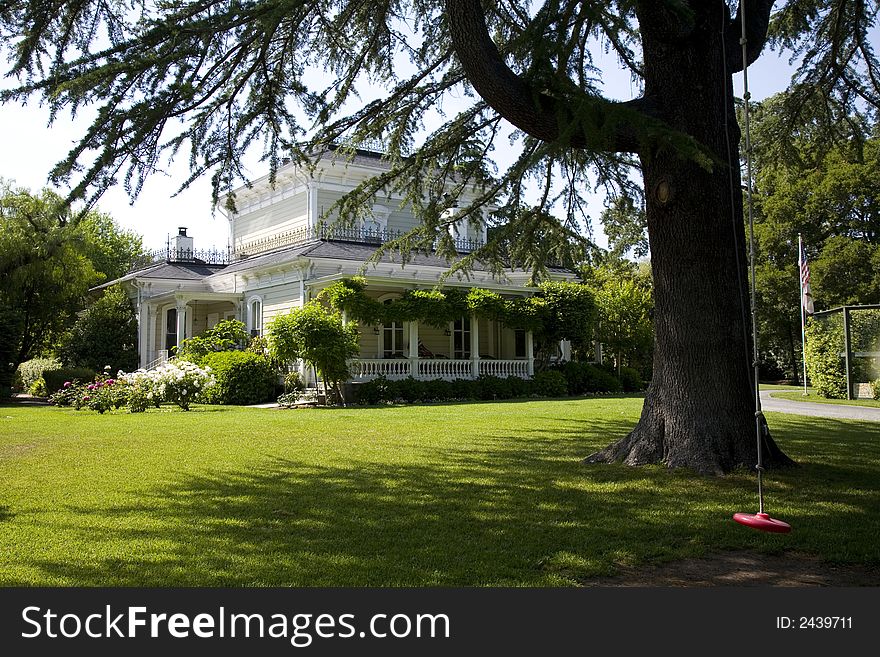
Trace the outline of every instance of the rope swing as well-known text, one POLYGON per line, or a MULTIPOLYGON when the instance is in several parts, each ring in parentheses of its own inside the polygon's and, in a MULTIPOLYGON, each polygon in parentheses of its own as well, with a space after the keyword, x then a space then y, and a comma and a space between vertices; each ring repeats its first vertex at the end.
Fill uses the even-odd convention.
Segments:
POLYGON ((740 41, 742 49, 744 116, 746 163, 746 199, 749 228, 749 251, 751 282, 750 291, 751 315, 753 346, 752 353, 754 377, 755 405, 755 421, 757 448, 757 462, 756 467, 758 488, 759 508, 757 514, 743 513, 735 513, 732 519, 741 524, 758 530, 775 533, 788 533, 792 530, 789 524, 772 518, 764 509, 763 479, 763 436, 766 425, 761 405, 759 385, 759 362, 757 324, 755 266, 756 255, 755 250, 752 187, 752 157, 750 133, 750 119, 749 106, 747 45, 745 0, 740 0, 739 9, 742 33, 740 41))

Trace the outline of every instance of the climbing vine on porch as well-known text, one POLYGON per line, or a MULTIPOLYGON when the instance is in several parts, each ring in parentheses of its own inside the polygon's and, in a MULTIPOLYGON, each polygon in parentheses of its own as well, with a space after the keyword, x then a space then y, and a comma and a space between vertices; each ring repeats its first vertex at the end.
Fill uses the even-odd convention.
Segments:
POLYGON ((583 344, 591 339, 596 313, 593 291, 583 284, 568 282, 546 282, 537 287, 533 296, 506 298, 496 292, 482 288, 437 290, 406 290, 399 299, 383 303, 366 294, 366 281, 360 276, 335 282, 322 291, 319 298, 338 310, 346 312, 350 318, 367 325, 387 324, 393 322, 415 321, 439 328, 444 327, 450 322, 470 314, 500 322, 511 328, 533 331, 537 343, 570 339, 575 345, 583 344))

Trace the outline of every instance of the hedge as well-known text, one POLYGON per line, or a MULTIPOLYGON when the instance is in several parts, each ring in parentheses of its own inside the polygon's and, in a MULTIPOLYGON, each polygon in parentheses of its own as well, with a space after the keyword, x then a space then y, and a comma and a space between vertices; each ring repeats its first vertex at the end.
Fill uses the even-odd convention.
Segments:
POLYGON ((89 383, 95 380, 97 373, 89 368, 77 367, 66 367, 53 370, 48 370, 43 373, 43 378, 45 382, 46 391, 50 394, 55 393, 63 387, 65 382, 72 382, 89 383))
POLYGON ((256 353, 241 351, 226 351, 207 354, 200 359, 200 365, 210 367, 217 384, 204 393, 207 403, 237 405, 246 405, 264 403, 275 399, 275 392, 278 375, 267 358, 256 353))

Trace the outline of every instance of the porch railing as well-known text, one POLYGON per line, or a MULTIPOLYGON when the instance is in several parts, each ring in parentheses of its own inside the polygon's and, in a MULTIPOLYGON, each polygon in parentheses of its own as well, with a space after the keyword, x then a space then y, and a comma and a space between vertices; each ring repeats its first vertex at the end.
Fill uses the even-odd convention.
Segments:
POLYGON ((357 359, 350 362, 350 370, 352 379, 358 381, 363 381, 368 380, 382 376, 389 379, 405 378, 411 374, 410 363, 409 359, 357 359))
POLYGON ((147 370, 151 370, 156 368, 168 361, 169 357, 169 350, 159 350, 156 358, 148 363, 144 369, 147 370))
POLYGON ((463 359, 420 359, 418 362, 418 378, 423 379, 444 379, 471 378, 472 374, 472 361, 463 359))
MULTIPOLYGON (((350 365, 351 378, 355 381, 367 381, 382 376, 388 379, 401 379, 410 376, 422 380, 441 379, 474 378, 473 369, 473 361, 468 359, 420 359, 413 361, 407 358, 399 359, 362 359, 351 360, 350 365)), ((499 360, 479 359, 478 364, 479 375, 490 375, 504 378, 511 376, 528 378, 528 360, 499 360)))
POLYGON ((528 378, 528 360, 495 360, 481 359, 479 362, 479 371, 480 375, 489 375, 504 378, 511 376, 515 376, 523 378, 528 378))

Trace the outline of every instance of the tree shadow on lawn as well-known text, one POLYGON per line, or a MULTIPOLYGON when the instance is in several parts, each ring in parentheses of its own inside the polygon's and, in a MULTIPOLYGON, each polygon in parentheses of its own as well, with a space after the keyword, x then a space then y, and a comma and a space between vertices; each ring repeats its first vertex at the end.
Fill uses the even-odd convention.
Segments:
MULTIPOLYGON (((600 420, 583 427, 574 422, 559 430, 537 429, 525 435, 489 435, 447 450, 433 450, 431 458, 402 463, 387 451, 371 461, 338 459, 333 465, 306 463, 293 455, 268 457, 261 465, 249 469, 180 474, 176 484, 142 493, 143 502, 132 506, 70 509, 85 521, 57 530, 83 533, 93 543, 90 558, 35 562, 47 575, 88 586, 138 586, 523 585, 562 585, 613 572, 615 566, 696 555, 723 549, 778 551, 790 548, 853 559, 877 559, 873 538, 880 530, 876 467, 852 468, 831 460, 772 475, 767 492, 797 530, 786 537, 747 531, 729 519, 734 510, 752 511, 755 497, 751 472, 716 479, 657 467, 634 468, 618 465, 583 466, 579 460, 590 447, 629 430, 632 422, 600 420), (837 480, 849 482, 845 491, 826 484, 837 480), (114 549, 101 549, 104 541, 114 543, 114 549)), ((794 427, 808 441, 810 422, 794 427)))
POLYGON ((4 522, 13 518, 15 514, 11 512, 8 506, 0 505, 0 522, 4 522))

